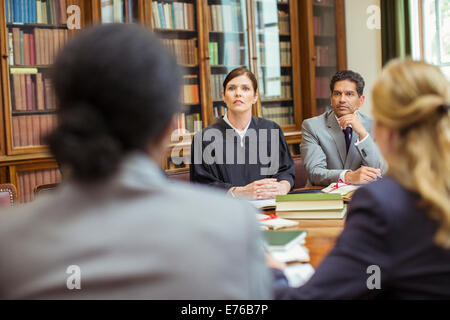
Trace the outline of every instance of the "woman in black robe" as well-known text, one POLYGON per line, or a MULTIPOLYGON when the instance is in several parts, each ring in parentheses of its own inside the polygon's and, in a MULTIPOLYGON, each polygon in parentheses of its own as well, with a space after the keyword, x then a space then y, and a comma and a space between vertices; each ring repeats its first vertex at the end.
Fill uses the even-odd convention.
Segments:
POLYGON ((227 106, 228 110, 225 116, 195 135, 191 150, 191 160, 190 171, 191 181, 210 185, 224 189, 231 195, 253 199, 270 199, 278 195, 288 193, 293 186, 295 170, 293 160, 281 129, 275 122, 252 116, 252 105, 258 100, 257 83, 255 76, 245 68, 236 68, 230 72, 224 80, 222 96, 227 106))

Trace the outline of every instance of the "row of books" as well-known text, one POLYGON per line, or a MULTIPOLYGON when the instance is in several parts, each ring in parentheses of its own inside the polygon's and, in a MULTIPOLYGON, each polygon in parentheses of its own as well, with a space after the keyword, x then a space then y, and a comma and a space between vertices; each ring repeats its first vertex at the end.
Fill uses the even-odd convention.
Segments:
POLYGON ((137 0, 101 0, 101 7, 102 23, 133 23, 135 19, 136 13, 135 15, 135 10, 137 10, 137 0))
POLYGON ((272 106, 268 107, 263 105, 262 108, 263 117, 266 119, 271 120, 275 122, 281 126, 293 124, 295 124, 294 114, 294 110, 292 106, 272 106))
POLYGON ((334 12, 333 11, 327 12, 329 11, 324 11, 326 12, 321 13, 321 16, 313 16, 313 32, 315 36, 334 36, 335 34, 336 27, 335 22, 334 12))
POLYGON ((198 58, 197 41, 196 37, 195 38, 185 40, 181 39, 162 39, 163 44, 173 53, 176 58, 178 63, 188 65, 194 65, 198 64, 198 58))
POLYGON ((16 116, 12 117, 12 121, 13 143, 15 147, 26 146, 37 146, 45 144, 45 137, 55 128, 56 124, 56 114, 36 114, 34 115, 24 115, 16 116))
POLYGON ((222 100, 223 82, 226 76, 226 74, 211 74, 211 81, 212 95, 212 99, 215 100, 222 100))
POLYGON ((61 180, 61 174, 59 169, 44 169, 46 170, 27 171, 19 172, 17 176, 18 178, 18 191, 21 204, 22 203, 30 202, 34 200, 34 191, 36 187, 41 185, 48 184, 59 183, 61 180))
POLYGON ((67 12, 66 14, 67 7, 66 0, 4 0, 5 4, 5 15, 7 23, 21 23, 44 24, 50 24, 61 25, 66 24, 67 18, 67 12))
POLYGON ((152 26, 156 28, 181 29, 188 29, 193 30, 195 29, 194 10, 194 5, 191 3, 179 2, 165 3, 154 1, 152 3, 152 26))
POLYGON ((292 80, 290 75, 282 75, 278 78, 274 78, 269 76, 265 76, 264 74, 260 74, 260 78, 263 81, 260 81, 260 93, 262 98, 272 99, 273 98, 279 98, 288 99, 292 98, 292 80))
POLYGON ((174 124, 174 129, 179 131, 180 132, 186 132, 192 133, 200 131, 202 129, 201 124, 201 118, 199 113, 190 113, 188 114, 184 113, 180 113, 177 117, 177 121, 175 125, 174 124))
POLYGON ((315 54, 316 58, 315 65, 318 66, 335 66, 337 65, 336 56, 336 48, 334 45, 330 46, 326 46, 316 45, 315 48, 315 54))
POLYGON ((217 105, 213 106, 213 118, 216 119, 224 116, 227 111, 227 108, 223 105, 217 105))
POLYGON ((11 74, 12 96, 12 110, 15 111, 48 110, 52 110, 56 109, 56 98, 53 90, 53 86, 50 79, 41 73, 36 73, 34 74, 11 74))
POLYGON ((278 25, 280 34, 290 34, 289 14, 290 13, 280 10, 278 10, 278 25))
POLYGON ((259 72, 259 89, 260 95, 262 99, 275 99, 277 98, 288 99, 292 98, 292 81, 290 75, 282 75, 277 77, 269 76, 265 75, 264 72, 259 72))
POLYGON ((283 65, 291 65, 291 60, 292 62, 291 55, 291 43, 286 41, 280 41, 280 64, 283 65))
POLYGON ((316 88, 315 91, 315 95, 316 99, 326 99, 330 98, 330 89, 329 84, 330 86, 330 81, 328 77, 316 77, 315 80, 315 84, 316 88))
POLYGON ((68 39, 68 31, 65 29, 53 29, 35 28, 29 31, 25 31, 19 28, 12 28, 12 32, 8 32, 9 48, 9 65, 24 65, 28 66, 41 65, 47 65, 52 63, 54 58, 59 51, 64 46, 68 39))
POLYGON ((208 27, 210 31, 219 32, 243 32, 244 28, 244 24, 242 12, 241 8, 241 4, 237 3, 232 3, 224 5, 209 5, 208 27))
POLYGON ((246 50, 245 46, 241 46, 239 42, 229 40, 224 43, 219 44, 218 42, 209 42, 210 65, 216 65, 239 66, 245 63, 246 50))
POLYGON ((181 102, 185 104, 198 104, 200 101, 199 94, 198 75, 184 75, 183 78, 183 89, 181 98, 181 102))

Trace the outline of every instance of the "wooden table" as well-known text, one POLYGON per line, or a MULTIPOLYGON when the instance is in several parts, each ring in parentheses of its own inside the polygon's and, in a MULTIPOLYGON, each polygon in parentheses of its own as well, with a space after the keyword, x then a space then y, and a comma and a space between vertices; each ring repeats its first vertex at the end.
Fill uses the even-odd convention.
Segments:
MULTIPOLYGON (((337 238, 343 230, 345 219, 319 219, 315 220, 305 219, 295 220, 299 222, 298 226, 280 229, 284 231, 295 230, 306 230, 307 232, 305 247, 308 248, 310 256, 310 264, 315 268, 316 268, 333 247, 337 238)), ((275 210, 264 211, 265 214, 275 213, 275 210)))

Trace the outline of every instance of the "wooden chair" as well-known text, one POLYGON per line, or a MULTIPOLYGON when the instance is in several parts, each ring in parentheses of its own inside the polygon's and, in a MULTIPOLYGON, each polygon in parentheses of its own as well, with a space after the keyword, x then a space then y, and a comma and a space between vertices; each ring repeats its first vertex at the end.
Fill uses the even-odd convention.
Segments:
POLYGON ((13 207, 17 200, 17 192, 16 187, 12 184, 7 183, 5 184, 0 184, 0 207, 13 207))
POLYGON ((306 186, 307 180, 307 175, 301 157, 297 156, 298 157, 294 157, 295 171, 294 189, 302 188, 306 186))
POLYGON ((51 191, 56 188, 59 184, 60 183, 53 183, 51 184, 47 184, 39 185, 34 188, 34 196, 35 198, 40 195, 44 193, 47 193, 51 191))
POLYGON ((190 172, 188 171, 183 171, 181 172, 180 172, 168 174, 168 178, 172 180, 177 181, 190 182, 190 172))

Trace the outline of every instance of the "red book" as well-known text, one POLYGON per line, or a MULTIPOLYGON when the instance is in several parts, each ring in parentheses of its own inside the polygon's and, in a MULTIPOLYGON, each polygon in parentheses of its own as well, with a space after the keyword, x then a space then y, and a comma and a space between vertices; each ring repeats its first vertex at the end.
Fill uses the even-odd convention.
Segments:
POLYGON ((20 32, 19 28, 14 28, 12 29, 13 33, 13 43, 14 57, 14 61, 15 65, 20 65, 21 58, 20 57, 20 32))
POLYGON ((24 49, 23 47, 24 53, 24 65, 30 65, 30 52, 29 43, 30 45, 29 35, 28 33, 24 33, 23 36, 23 43, 24 49))
POLYGON ((20 91, 22 104, 21 105, 21 109, 19 110, 27 110, 27 97, 26 82, 25 78, 26 78, 24 74, 21 74, 20 77, 20 91))
POLYGON ((29 34, 29 40, 30 58, 30 65, 36 65, 36 54, 35 45, 34 34, 29 34))
POLYGON ((33 145, 33 129, 32 120, 32 116, 26 116, 26 126, 27 146, 33 145))
POLYGON ((43 178, 44 184, 50 184, 51 182, 51 178, 50 169, 45 169, 47 170, 43 170, 43 178))
POLYGON ((51 169, 50 172, 51 179, 51 183, 56 183, 56 171, 55 169, 51 169))
POLYGON ((23 175, 23 189, 24 193, 22 198, 24 203, 29 201, 29 195, 30 191, 29 184, 29 176, 27 172, 24 172, 23 175))
MULTIPOLYGON (((55 58, 59 51, 59 30, 55 29, 53 30, 51 30, 53 46, 53 58, 55 58)), ((53 60, 52 61, 53 63, 53 60)))
POLYGON ((12 130, 13 136, 13 146, 16 147, 20 146, 20 134, 19 121, 19 117, 15 116, 13 117, 12 118, 12 122, 13 126, 12 130))
MULTIPOLYGON (((39 118, 39 123, 40 137, 40 141, 44 141, 47 136, 47 129, 46 131, 47 126, 47 122, 46 117, 48 115, 41 115, 39 118)), ((43 142, 42 144, 44 144, 43 142)))
POLYGON ((44 184, 43 181, 43 174, 42 170, 39 170, 35 172, 36 178, 36 186, 39 186, 44 184))
POLYGON ((20 79, 21 75, 17 74, 13 74, 12 77, 13 85, 14 97, 14 101, 13 110, 22 110, 22 99, 20 82, 21 80, 20 79))
POLYGON ((67 7, 66 0, 58 0, 60 3, 60 22, 62 24, 66 24, 67 20, 67 7))
POLYGON ((52 95, 51 84, 50 79, 46 78, 43 82, 44 82, 44 86, 45 104, 45 109, 50 110, 48 109, 53 109, 53 102, 52 95))
POLYGON ((29 197, 30 201, 33 201, 34 199, 34 189, 36 186, 36 176, 34 171, 30 171, 29 173, 30 185, 30 193, 29 197))
POLYGON ((23 174, 18 174, 18 179, 19 195, 20 203, 23 203, 24 201, 24 193, 25 195, 24 188, 24 183, 23 174))
POLYGON ((37 91, 36 84, 36 75, 30 75, 31 79, 32 93, 32 110, 37 110, 37 96, 36 89, 37 91))
POLYGON ((36 76, 36 88, 37 104, 36 109, 39 110, 45 110, 44 88, 44 85, 42 77, 42 73, 37 73, 36 76))
POLYGON ((25 74, 26 95, 26 110, 32 110, 33 105, 32 100, 32 90, 31 75, 29 74, 25 74))
POLYGON ((19 127, 19 134, 20 146, 26 146, 27 144, 27 127, 26 129, 27 122, 26 120, 27 116, 20 116, 18 117, 19 127))
POLYGON ((32 115, 32 133, 33 145, 41 145, 40 140, 40 123, 39 121, 40 115, 32 115))

